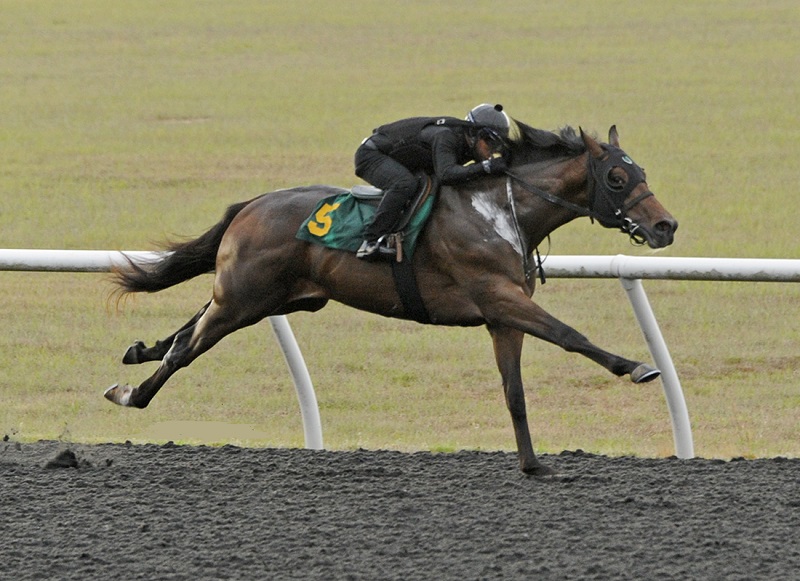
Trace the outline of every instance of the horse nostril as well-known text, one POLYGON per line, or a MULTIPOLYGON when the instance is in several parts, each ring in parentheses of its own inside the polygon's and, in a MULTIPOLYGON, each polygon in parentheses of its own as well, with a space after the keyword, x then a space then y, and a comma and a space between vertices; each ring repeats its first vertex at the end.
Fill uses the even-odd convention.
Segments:
POLYGON ((669 233, 673 233, 677 230, 678 226, 678 222, 673 219, 666 219, 668 220, 663 220, 657 223, 654 227, 658 232, 666 234, 669 233))

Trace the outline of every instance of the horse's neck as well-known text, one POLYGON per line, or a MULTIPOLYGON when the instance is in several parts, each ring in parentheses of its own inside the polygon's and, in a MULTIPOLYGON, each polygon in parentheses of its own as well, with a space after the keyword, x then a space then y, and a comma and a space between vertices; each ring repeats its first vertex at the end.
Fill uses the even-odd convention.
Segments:
MULTIPOLYGON (((522 168, 518 175, 527 183, 567 202, 583 207, 588 203, 588 175, 585 155, 574 158, 538 162, 522 168)), ((522 231, 528 236, 531 247, 535 247, 554 230, 578 217, 573 211, 557 205, 518 185, 514 189, 518 220, 522 231)))
POLYGON ((556 187, 556 190, 547 190, 555 195, 573 203, 581 204, 581 196, 585 194, 585 187, 587 183, 587 169, 586 154, 571 158, 565 158, 535 162, 525 167, 520 174, 532 183, 539 183, 545 186, 556 187))

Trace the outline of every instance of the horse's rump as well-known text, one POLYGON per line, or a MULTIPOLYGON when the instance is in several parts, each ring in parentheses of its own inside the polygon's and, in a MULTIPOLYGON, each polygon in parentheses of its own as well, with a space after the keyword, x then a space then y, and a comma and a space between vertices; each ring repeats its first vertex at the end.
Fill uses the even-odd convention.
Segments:
POLYGON ((169 241, 163 244, 164 255, 156 261, 141 263, 126 256, 127 264, 114 269, 113 278, 122 293, 145 292, 158 292, 201 275, 215 272, 218 251, 224 237, 234 222, 250 212, 258 213, 261 203, 280 205, 265 214, 271 223, 284 225, 295 223, 295 231, 316 202, 324 196, 346 191, 328 186, 307 186, 266 193, 246 201, 235 203, 229 206, 218 223, 196 238, 182 241, 169 241))
POLYGON ((165 244, 165 256, 157 261, 145 263, 138 263, 126 256, 127 266, 115 268, 113 272, 115 281, 124 293, 141 292, 157 292, 203 274, 214 272, 217 252, 222 238, 230 225, 239 213, 254 200, 234 204, 228 207, 222 219, 213 227, 197 238, 186 241, 165 244))

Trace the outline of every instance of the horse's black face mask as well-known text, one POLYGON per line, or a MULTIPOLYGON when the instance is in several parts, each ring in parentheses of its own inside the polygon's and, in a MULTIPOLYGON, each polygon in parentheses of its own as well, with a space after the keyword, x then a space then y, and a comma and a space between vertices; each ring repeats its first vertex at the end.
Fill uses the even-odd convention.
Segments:
POLYGON ((602 145, 607 154, 599 160, 589 155, 589 169, 593 182, 589 207, 592 214, 604 227, 619 228, 630 235, 634 242, 643 243, 643 239, 635 234, 640 226, 627 217, 627 212, 644 199, 654 194, 648 190, 626 203, 632 192, 642 183, 646 181, 644 170, 639 166, 620 148, 610 145, 602 145), (619 178, 613 170, 619 167, 627 176, 627 180, 619 178))

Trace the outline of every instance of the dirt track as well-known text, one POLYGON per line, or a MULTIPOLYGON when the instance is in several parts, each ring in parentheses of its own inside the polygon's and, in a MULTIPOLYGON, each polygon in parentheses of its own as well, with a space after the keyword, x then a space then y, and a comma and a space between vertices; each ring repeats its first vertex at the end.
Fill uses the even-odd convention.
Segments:
POLYGON ((613 458, 570 452, 544 457, 561 475, 542 481, 520 474, 513 454, 469 452, 442 454, 357 451, 353 452, 165 446, 97 445, 0 442, 0 579, 743 579, 791 579, 800 571, 800 459, 742 460, 737 461, 613 458))

